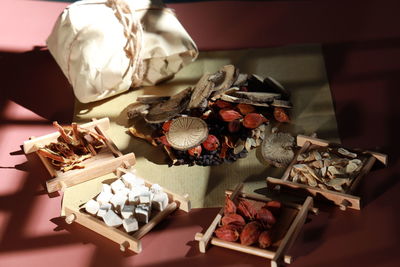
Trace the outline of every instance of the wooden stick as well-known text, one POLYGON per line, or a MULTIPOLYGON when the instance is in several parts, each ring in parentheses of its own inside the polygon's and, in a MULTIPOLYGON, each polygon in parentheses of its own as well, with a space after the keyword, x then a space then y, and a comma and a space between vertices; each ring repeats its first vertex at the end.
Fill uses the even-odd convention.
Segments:
POLYGON ((48 192, 51 193, 60 190, 62 187, 62 181, 66 187, 69 187, 100 176, 104 175, 113 171, 122 165, 124 161, 130 162, 128 164, 134 165, 136 161, 133 153, 129 153, 121 157, 116 158, 103 162, 98 163, 94 162, 88 166, 75 172, 68 172, 63 175, 50 180, 46 182, 48 192))
MULTIPOLYGON (((267 197, 262 195, 250 194, 242 192, 240 192, 238 196, 239 197, 251 199, 253 200, 265 202, 272 201, 273 199, 267 197)), ((295 203, 290 202, 280 201, 280 202, 286 206, 300 210, 303 206, 295 203)), ((319 209, 314 207, 313 207, 309 210, 315 215, 317 215, 319 213, 319 209)), ((233 191, 231 190, 227 190, 226 189, 225 194, 229 195, 232 194, 233 191)))
POLYGON ((268 177, 266 182, 269 184, 281 185, 297 189, 302 189, 307 191, 315 197, 318 193, 327 199, 333 201, 337 205, 341 206, 343 200, 348 201, 348 207, 353 209, 360 210, 360 197, 333 191, 329 190, 324 190, 319 188, 306 185, 289 181, 285 181, 276 178, 268 177))
POLYGON ((273 258, 272 257, 271 266, 278 266, 278 264, 281 258, 285 253, 291 246, 293 244, 301 230, 303 225, 304 224, 307 217, 308 212, 311 208, 313 204, 313 200, 311 197, 307 197, 307 198, 304 203, 302 208, 301 208, 281 242, 273 258))
MULTIPOLYGON (((222 217, 224 211, 224 207, 222 207, 218 214, 216 216, 203 236, 199 241, 199 248, 200 252, 205 253, 209 242, 214 232, 222 217)), ((239 183, 236 187, 232 194, 231 193, 230 198, 233 202, 237 196, 242 189, 243 187, 243 183, 239 183)))
POLYGON ((176 210, 178 206, 176 202, 172 202, 167 205, 167 207, 162 211, 161 211, 148 222, 148 223, 143 226, 131 236, 134 238, 139 239, 141 238, 152 229, 160 222, 166 218, 168 216, 174 211, 176 210))
POLYGON ((46 157, 42 156, 39 152, 38 154, 38 148, 36 148, 36 145, 34 145, 36 150, 35 151, 36 154, 39 158, 51 176, 52 177, 56 177, 57 175, 57 173, 54 167, 53 166, 46 157))
MULTIPOLYGON (((51 142, 55 142, 60 135, 61 134, 57 131, 40 137, 37 137, 31 140, 24 141, 23 146, 24 153, 27 154, 34 152, 38 150, 38 148, 43 147, 51 142)), ((105 130, 109 129, 110 125, 110 122, 108 118, 103 118, 98 120, 84 124, 78 126, 86 129, 90 129, 96 126, 100 127, 101 129, 105 130)))
MULTIPOLYGON (((237 251, 262 257, 269 259, 271 259, 275 256, 276 252, 251 246, 246 246, 242 245, 239 243, 226 241, 218 238, 212 237, 210 241, 211 244, 214 245, 230 249, 237 251)), ((292 257, 288 255, 286 255, 282 258, 284 258, 284 262, 288 264, 292 263, 292 257)), ((196 241, 200 241, 204 234, 200 233, 196 233, 195 238, 196 241)))
POLYGON ((354 192, 361 180, 371 169, 375 163, 376 162, 376 158, 374 156, 370 156, 367 161, 365 165, 362 168, 359 174, 354 179, 350 187, 347 191, 347 193, 351 193, 354 192))
POLYGON ((83 213, 77 210, 72 209, 68 207, 65 207, 65 213, 67 218, 72 215, 76 217, 75 221, 80 224, 115 242, 121 246, 124 246, 124 249, 129 249, 139 254, 142 250, 141 241, 121 231, 116 228, 107 226, 105 223, 96 218, 91 215, 83 213))
MULTIPOLYGON (((182 196, 175 193, 165 188, 163 188, 163 190, 168 196, 170 201, 172 201, 177 202, 179 209, 188 212, 191 210, 191 204, 188 193, 182 196)), ((117 168, 117 176, 120 177, 121 175, 121 173, 127 173, 131 172, 127 169, 121 168, 117 168)), ((151 187, 152 183, 147 180, 142 178, 145 181, 146 185, 146 186, 151 187)))

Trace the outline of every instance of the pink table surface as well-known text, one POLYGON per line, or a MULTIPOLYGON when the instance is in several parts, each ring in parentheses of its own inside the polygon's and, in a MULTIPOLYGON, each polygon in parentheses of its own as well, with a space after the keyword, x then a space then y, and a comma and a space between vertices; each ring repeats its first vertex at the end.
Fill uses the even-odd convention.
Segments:
MULTIPOLYGON (((400 49, 400 31, 398 13, 400 5, 398 1, 290 1, 241 2, 228 1, 222 2, 189 3, 169 5, 176 10, 177 16, 202 50, 229 49, 308 43, 322 43, 341 139, 348 146, 382 150, 390 156, 390 164, 386 169, 375 168, 360 186, 359 194, 363 196, 364 208, 360 211, 341 211, 335 208, 323 208, 321 214, 306 224, 290 253, 298 259, 291 266, 400 266, 400 238, 399 226, 400 222, 399 145, 397 125, 400 121, 399 89, 400 49)), ((1 0, 0 5, 0 182, 0 267, 29 266, 225 266, 263 266, 270 263, 260 258, 213 247, 205 254, 200 254, 193 239, 194 234, 205 229, 218 209, 196 209, 188 214, 178 212, 165 221, 143 238, 143 252, 137 255, 130 253, 121 254, 115 244, 77 224, 67 225, 59 218, 61 198, 59 194, 48 195, 42 187, 46 173, 36 157, 23 155, 20 145, 30 136, 39 136, 53 131, 49 121, 71 122, 74 98, 65 78, 48 52, 37 47, 43 46, 55 20, 67 3, 1 0)))

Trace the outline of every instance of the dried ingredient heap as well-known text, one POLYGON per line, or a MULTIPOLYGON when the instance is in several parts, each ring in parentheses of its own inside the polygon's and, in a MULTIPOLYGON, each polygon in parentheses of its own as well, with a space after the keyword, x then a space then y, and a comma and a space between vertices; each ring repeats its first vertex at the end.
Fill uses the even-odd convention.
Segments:
POLYGON ((226 197, 224 211, 224 215, 221 220, 220 225, 214 232, 215 236, 225 241, 234 242, 238 241, 243 245, 249 246, 252 245, 257 245, 261 248, 266 248, 272 245, 273 242, 271 232, 277 221, 276 217, 280 215, 281 203, 277 201, 271 201, 266 203, 262 206, 257 207, 253 202, 245 199, 239 199, 237 206, 229 197, 226 197))
POLYGON ((173 96, 160 96, 148 95, 138 97, 136 102, 129 107, 128 118, 133 119, 141 117, 154 129, 152 135, 146 135, 134 126, 129 129, 132 135, 146 140, 155 146, 162 145, 171 159, 171 165, 194 164, 205 166, 218 165, 224 162, 233 162, 240 158, 246 157, 250 150, 261 145, 264 139, 267 125, 272 122, 289 123, 288 109, 292 107, 289 101, 290 94, 281 84, 269 77, 262 79, 256 75, 241 74, 233 65, 226 65, 214 74, 205 73, 196 85, 188 88, 173 96))
POLYGON ((132 172, 128 172, 119 179, 110 184, 102 184, 102 191, 94 198, 85 203, 84 210, 91 215, 104 221, 107 226, 123 229, 128 233, 137 231, 141 225, 147 224, 152 216, 154 216, 155 212, 162 211, 166 208, 169 202, 168 196, 158 184, 154 184, 150 187, 146 186, 145 181, 141 178, 137 176, 132 172))
POLYGON ((359 173, 365 162, 366 158, 348 150, 343 148, 332 148, 328 147, 322 148, 316 149, 312 149, 305 153, 298 155, 296 164, 291 168, 289 179, 290 181, 309 185, 309 186, 318 187, 325 190, 332 190, 344 193, 350 187, 353 180, 359 173))
POLYGON ((60 134, 57 142, 53 142, 39 149, 38 152, 40 155, 50 159, 51 163, 62 171, 64 172, 73 169, 80 169, 85 167, 81 163, 85 160, 94 156, 104 147, 106 146, 106 138, 102 135, 80 127, 76 123, 72 123, 71 126, 62 127, 57 122, 53 122, 53 126, 56 127, 60 134))

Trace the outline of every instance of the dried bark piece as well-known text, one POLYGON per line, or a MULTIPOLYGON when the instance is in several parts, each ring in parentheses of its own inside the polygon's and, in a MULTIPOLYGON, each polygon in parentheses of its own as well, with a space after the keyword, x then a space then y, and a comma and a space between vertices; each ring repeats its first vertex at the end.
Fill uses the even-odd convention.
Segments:
POLYGON ((294 137, 288 133, 278 132, 276 128, 274 128, 271 134, 266 137, 261 147, 261 153, 264 159, 269 162, 273 165, 277 167, 283 167, 289 164, 292 159, 293 159, 294 155, 293 149, 294 147, 294 137))
POLYGON ((186 150, 196 146, 202 143, 208 136, 208 128, 206 123, 202 119, 195 117, 179 117, 179 118, 172 120, 169 130, 166 134, 167 139, 170 145, 174 148, 180 150, 186 150))
POLYGON ((196 85, 191 96, 190 101, 187 107, 189 109, 199 108, 203 108, 207 106, 207 100, 213 91, 214 87, 214 82, 210 81, 211 74, 207 73, 205 73, 200 79, 196 85))
POLYGON ((233 96, 250 100, 255 102, 264 103, 273 102, 275 98, 276 99, 280 99, 281 95, 276 93, 260 92, 251 92, 237 91, 232 94, 232 96, 233 96))
POLYGON ((288 108, 292 108, 293 106, 290 101, 282 100, 278 99, 274 99, 272 103, 271 104, 272 106, 277 107, 288 108))
POLYGON ((130 133, 134 136, 145 140, 154 146, 158 146, 157 142, 156 141, 151 135, 145 134, 141 132, 137 129, 135 127, 131 127, 128 129, 130 133))
POLYGON ((141 103, 139 102, 135 102, 129 106, 127 111, 127 115, 129 119, 132 119, 138 116, 143 116, 147 114, 150 107, 150 105, 141 103))
POLYGON ((268 90, 281 94, 283 98, 287 99, 290 97, 290 93, 283 85, 273 78, 271 77, 266 77, 263 81, 263 83, 267 86, 268 90))
POLYGON ((148 114, 145 115, 144 119, 149 123, 160 123, 171 119, 176 116, 184 110, 185 110, 190 100, 192 93, 193 89, 190 87, 173 96, 169 100, 163 101, 159 103, 154 105, 149 109, 148 114))
POLYGON ((240 73, 239 73, 236 79, 232 85, 238 87, 245 85, 245 83, 246 83, 249 76, 248 74, 240 73))
POLYGON ((227 89, 231 87, 236 80, 238 76, 238 69, 236 69, 234 65, 225 65, 216 73, 220 73, 223 78, 224 79, 214 80, 210 77, 210 81, 214 81, 215 86, 214 91, 218 92, 218 91, 227 89))
POLYGON ((170 96, 166 96, 150 95, 141 95, 143 96, 138 96, 136 99, 137 102, 144 104, 153 104, 158 103, 162 101, 166 101, 166 100, 170 99, 170 96))

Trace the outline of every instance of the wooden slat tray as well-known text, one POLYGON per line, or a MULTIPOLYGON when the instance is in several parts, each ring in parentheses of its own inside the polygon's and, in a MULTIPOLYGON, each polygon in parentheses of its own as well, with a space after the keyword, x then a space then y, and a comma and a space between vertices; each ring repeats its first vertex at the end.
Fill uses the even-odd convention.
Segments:
MULTIPOLYGON (((303 205, 287 202, 282 202, 282 209, 279 218, 272 231, 272 236, 273 244, 267 249, 262 249, 257 247, 240 245, 241 243, 225 241, 213 236, 213 234, 223 216, 224 208, 222 208, 216 216, 213 221, 204 234, 200 233, 196 233, 195 240, 199 241, 199 249, 202 253, 206 253, 207 248, 209 244, 226 248, 266 258, 271 260, 271 266, 277 266, 284 262, 288 264, 292 263, 292 257, 286 254, 289 249, 297 237, 306 219, 309 212, 318 213, 317 209, 313 208, 313 199, 309 197, 304 201, 303 205)), ((273 200, 273 199, 261 196, 260 195, 248 194, 241 192, 243 184, 239 184, 234 191, 226 191, 226 194, 234 201, 241 198, 251 201, 262 202, 267 202, 273 200)))
POLYGON ((345 210, 349 208, 360 210, 361 206, 361 201, 360 197, 353 195, 354 192, 361 180, 371 169, 377 160, 387 166, 387 155, 370 151, 362 151, 355 149, 350 149, 348 150, 356 151, 363 154, 367 158, 362 168, 357 176, 352 181, 351 185, 343 193, 332 190, 315 187, 295 182, 289 181, 290 172, 292 168, 297 162, 297 156, 308 151, 312 146, 313 148, 320 147, 339 147, 346 148, 339 144, 331 143, 328 141, 302 135, 297 135, 297 145, 301 147, 288 167, 280 179, 269 177, 267 179, 267 183, 269 187, 280 188, 276 186, 281 186, 298 191, 301 193, 304 192, 308 195, 314 196, 320 196, 334 203, 340 207, 340 209, 345 210))
POLYGON ((51 193, 86 181, 106 174, 111 172, 110 169, 115 169, 123 164, 126 168, 135 164, 135 157, 132 152, 123 156, 111 139, 106 133, 110 126, 110 122, 107 117, 84 124, 80 125, 80 127, 96 132, 106 137, 106 143, 107 147, 101 149, 97 155, 84 161, 85 168, 81 169, 75 169, 64 172, 57 169, 51 164, 50 160, 42 156, 38 152, 39 148, 43 147, 51 142, 56 142, 61 133, 56 132, 39 137, 31 137, 30 140, 24 142, 23 147, 24 151, 26 154, 34 152, 37 154, 48 171, 52 179, 46 181, 46 186, 49 193, 51 193))
MULTIPOLYGON (((147 224, 141 224, 139 229, 132 234, 128 234, 122 229, 107 226, 102 220, 85 212, 83 208, 77 205, 65 205, 63 212, 65 215, 65 221, 70 224, 71 223, 76 222, 119 244, 121 251, 130 250, 136 253, 140 253, 142 250, 141 241, 140 239, 170 214, 178 208, 184 211, 189 212, 191 208, 188 195, 182 196, 175 194, 168 190, 163 189, 169 198, 169 203, 164 210, 153 214, 147 224)), ((118 179, 123 173, 125 173, 129 170, 122 168, 116 168, 110 171, 115 171, 118 179)), ((99 192, 91 196, 83 196, 83 198, 95 198, 99 192)), ((144 179, 146 186, 151 187, 152 183, 144 179)))

